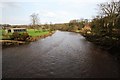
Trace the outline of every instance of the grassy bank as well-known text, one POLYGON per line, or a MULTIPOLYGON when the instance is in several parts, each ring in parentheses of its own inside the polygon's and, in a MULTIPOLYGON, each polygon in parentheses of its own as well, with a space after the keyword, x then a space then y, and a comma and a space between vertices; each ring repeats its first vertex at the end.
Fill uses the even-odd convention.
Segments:
POLYGON ((30 42, 35 41, 39 39, 47 37, 52 35, 55 31, 50 31, 52 32, 46 31, 42 31, 36 30, 34 31, 33 29, 29 29, 31 30, 28 30, 28 34, 31 36, 29 40, 30 42))

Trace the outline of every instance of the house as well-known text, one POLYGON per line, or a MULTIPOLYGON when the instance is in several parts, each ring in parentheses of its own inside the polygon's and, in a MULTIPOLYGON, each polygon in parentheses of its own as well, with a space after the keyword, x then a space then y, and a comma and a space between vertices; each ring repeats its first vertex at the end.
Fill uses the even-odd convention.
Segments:
POLYGON ((10 33, 19 32, 27 32, 27 29, 25 28, 8 28, 4 31, 6 31, 6 33, 10 33))
POLYGON ((89 33, 87 34, 91 33, 91 28, 90 24, 86 24, 82 29, 81 32, 85 33, 89 33))
POLYGON ((84 30, 91 31, 91 26, 88 24, 87 23, 84 27, 84 30))

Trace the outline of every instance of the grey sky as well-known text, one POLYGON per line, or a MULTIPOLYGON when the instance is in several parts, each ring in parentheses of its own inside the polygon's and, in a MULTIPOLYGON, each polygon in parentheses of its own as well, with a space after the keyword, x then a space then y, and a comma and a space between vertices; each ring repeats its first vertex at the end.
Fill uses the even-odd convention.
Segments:
POLYGON ((43 23, 51 23, 49 22, 56 23, 61 23, 68 22, 72 19, 79 19, 83 18, 90 19, 97 14, 97 4, 104 2, 111 1, 109 0, 22 0, 24 1, 19 0, 15 1, 17 0, 8 0, 10 1, 6 0, 7 1, 2 0, 1 2, 0 0, 0 14, 2 17, 0 18, 0 22, 6 24, 30 24, 30 15, 33 13, 38 13, 40 18, 40 22, 43 23))

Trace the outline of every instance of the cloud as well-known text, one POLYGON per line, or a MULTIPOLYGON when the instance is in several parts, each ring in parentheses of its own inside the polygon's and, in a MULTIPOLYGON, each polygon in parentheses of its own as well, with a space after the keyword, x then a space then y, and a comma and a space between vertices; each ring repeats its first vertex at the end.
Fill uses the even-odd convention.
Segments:
MULTIPOLYGON (((45 17, 49 17, 54 18, 52 17, 56 18, 54 17, 66 16, 70 14, 70 12, 61 10, 56 11, 58 10, 49 11, 51 10, 38 10, 36 11, 35 12, 36 13, 37 13, 41 16, 45 17)), ((33 12, 33 13, 34 13, 34 12, 33 12)))
POLYGON ((16 2, 1 2, 0 5, 1 8, 19 8, 20 7, 18 3, 16 2))
POLYGON ((52 12, 45 12, 47 13, 43 14, 43 16, 48 17, 56 17, 58 15, 56 13, 52 12))
POLYGON ((0 7, 5 8, 7 8, 3 10, 4 14, 3 16, 5 20, 3 21, 5 22, 13 24, 19 24, 19 23, 21 24, 26 22, 26 24, 29 23, 29 19, 30 19, 29 15, 31 15, 33 13, 38 13, 40 18, 41 22, 45 23, 46 22, 51 22, 55 23, 62 22, 67 22, 72 19, 87 18, 89 18, 96 14, 95 11, 96 6, 98 6, 95 4, 100 4, 98 3, 109 1, 107 0, 0 0, 0 7), (8 19, 9 17, 9 21, 8 19))
POLYGON ((67 11, 62 10, 56 11, 42 10, 44 11, 35 11, 35 13, 38 13, 40 18, 40 21, 43 23, 49 22, 48 23, 50 22, 55 23, 63 22, 67 22, 72 18, 68 18, 72 16, 70 15, 75 15, 67 11))

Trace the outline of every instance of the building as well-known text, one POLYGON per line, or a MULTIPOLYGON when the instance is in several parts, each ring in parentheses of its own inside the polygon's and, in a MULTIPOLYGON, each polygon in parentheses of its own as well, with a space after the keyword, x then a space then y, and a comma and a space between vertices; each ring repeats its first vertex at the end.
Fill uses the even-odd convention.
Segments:
POLYGON ((20 32, 27 32, 27 29, 25 28, 9 28, 5 30, 7 32, 5 33, 9 33, 20 32))
POLYGON ((87 23, 84 27, 84 30, 91 31, 91 26, 88 24, 87 23))
POLYGON ((91 28, 90 24, 86 24, 84 27, 84 29, 83 27, 81 31, 82 33, 86 33, 90 34, 91 32, 91 28))

